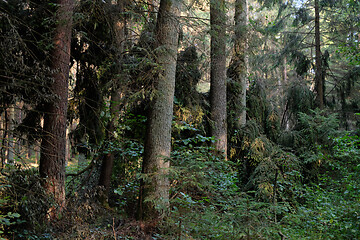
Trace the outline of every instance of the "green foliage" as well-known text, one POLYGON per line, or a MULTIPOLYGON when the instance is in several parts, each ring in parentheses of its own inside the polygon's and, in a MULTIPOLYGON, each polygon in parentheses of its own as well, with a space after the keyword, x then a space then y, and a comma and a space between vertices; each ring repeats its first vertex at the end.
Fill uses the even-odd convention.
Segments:
POLYGON ((314 99, 314 95, 313 94, 305 84, 293 83, 288 90, 286 96, 287 101, 287 105, 288 105, 286 110, 291 114, 297 115, 299 112, 308 113, 309 110, 313 108, 314 104, 313 99, 314 99))
POLYGON ((176 69, 176 80, 175 93, 176 101, 185 106, 189 106, 199 104, 200 94, 196 90, 196 86, 200 79, 201 78, 201 74, 199 70, 199 60, 196 47, 195 46, 191 46, 180 52, 177 60, 176 69))
POLYGON ((309 11, 303 8, 299 8, 295 13, 295 18, 293 22, 293 25, 296 26, 303 25, 308 23, 312 20, 313 20, 311 16, 309 15, 309 11))
POLYGON ((139 186, 139 179, 141 171, 141 166, 143 150, 143 144, 139 141, 130 139, 126 139, 119 144, 119 149, 115 155, 116 157, 113 170, 112 177, 113 192, 109 194, 110 203, 114 204, 120 211, 122 213, 124 213, 133 218, 136 210, 139 186))
POLYGON ((249 94, 247 94, 248 98, 247 101, 247 107, 248 109, 247 114, 249 115, 249 119, 256 120, 260 126, 264 129, 266 119, 266 115, 268 106, 267 107, 268 102, 266 100, 266 94, 264 88, 265 87, 258 82, 257 82, 252 85, 251 85, 250 89, 249 94))
POLYGON ((302 136, 308 145, 325 145, 329 144, 329 136, 336 136, 338 127, 339 127, 339 122, 337 114, 328 114, 326 110, 314 109, 316 110, 310 110, 309 114, 299 113, 299 123, 298 127, 300 135, 302 136))
POLYGON ((25 230, 29 230, 33 233, 29 233, 29 237, 36 232, 41 233, 46 229, 45 221, 47 216, 47 212, 53 203, 52 199, 48 197, 45 191, 40 184, 40 179, 37 172, 33 169, 9 168, 3 170, 6 175, 2 175, 0 179, 1 183, 0 194, 0 221, 3 227, 1 230, 7 234, 14 235, 21 239, 25 230))
MULTIPOLYGON (((255 121, 258 125, 260 132, 265 134, 269 139, 274 141, 279 133, 280 129, 279 120, 279 116, 277 112, 271 105, 269 100, 266 96, 266 92, 263 85, 260 81, 256 81, 255 83, 251 85, 249 93, 247 95, 247 114, 249 119, 255 121)), ((254 134, 256 135, 257 130, 254 134)))
POLYGON ((170 216, 166 221, 166 227, 172 229, 165 237, 170 239, 175 237, 179 239, 185 238, 204 239, 237 239, 246 236, 261 236, 263 230, 255 231, 251 230, 255 227, 262 227, 265 225, 263 221, 270 213, 267 204, 252 201, 250 196, 238 192, 236 172, 232 170, 234 166, 231 162, 227 161, 212 154, 212 149, 206 145, 214 139, 198 135, 194 137, 175 141, 171 162, 172 166, 170 170, 170 176, 172 184, 171 195, 171 212, 170 216))
POLYGON ((144 141, 145 134, 146 130, 146 126, 147 118, 144 114, 145 113, 136 114, 137 109, 132 109, 135 110, 133 114, 131 111, 128 112, 120 124, 118 128, 118 130, 119 134, 124 135, 126 138, 131 139, 135 139, 137 140, 144 141))
POLYGON ((325 110, 316 109, 314 110, 308 109, 308 113, 298 112, 298 123, 293 131, 287 131, 283 132, 279 139, 279 143, 284 146, 291 148, 299 155, 305 153, 307 154, 312 151, 317 151, 321 149, 326 150, 331 143, 331 139, 329 139, 329 136, 336 136, 338 133, 339 124, 338 115, 329 113, 325 110))
MULTIPOLYGON (((5 209, 12 206, 8 206, 11 204, 10 201, 9 197, 4 197, 3 191, 7 191, 9 190, 5 188, 10 188, 13 186, 1 183, 0 187, 1 191, 0 208, 1 209, 0 214, 0 236, 3 236, 4 232, 5 231, 12 225, 19 224, 23 221, 18 219, 22 216, 18 213, 14 213, 5 209)), ((5 239, 3 238, 0 237, 0 239, 5 239)))
POLYGON ((359 146, 360 148, 360 140, 359 136, 355 135, 352 136, 348 134, 346 134, 346 135, 338 137, 332 139, 334 143, 334 145, 332 149, 333 151, 333 155, 336 159, 340 159, 342 161, 349 162, 355 164, 359 162, 360 151, 359 146))
MULTIPOLYGON (((254 191, 254 195, 259 199, 266 202, 272 202, 276 198, 275 195, 281 196, 281 199, 293 200, 294 191, 296 184, 301 179, 301 164, 296 156, 283 150, 267 137, 263 132, 264 131, 255 120, 249 120, 244 127, 231 138, 231 143, 234 144, 230 151, 229 157, 236 163, 236 168, 239 173, 238 177, 244 191, 254 191)), ((279 120, 275 118, 273 122, 275 127, 279 120)))
POLYGON ((360 156, 359 145, 359 136, 354 136, 345 135, 340 137, 334 138, 334 144, 332 148, 333 153, 329 156, 330 162, 326 167, 328 171, 321 175, 318 182, 303 187, 302 196, 305 203, 298 207, 295 214, 289 214, 282 219, 281 224, 284 233, 291 238, 296 239, 358 239, 360 236, 360 215, 358 211, 360 207, 360 177, 360 167, 358 160, 360 156))
POLYGON ((313 180, 318 178, 318 174, 322 171, 321 167, 329 162, 329 155, 333 142, 330 137, 333 137, 338 135, 339 122, 337 114, 328 113, 324 110, 314 109, 316 110, 311 110, 307 113, 298 113, 298 122, 294 130, 283 132, 279 140, 279 144, 294 152, 301 161, 303 165, 303 172, 306 181, 313 180))

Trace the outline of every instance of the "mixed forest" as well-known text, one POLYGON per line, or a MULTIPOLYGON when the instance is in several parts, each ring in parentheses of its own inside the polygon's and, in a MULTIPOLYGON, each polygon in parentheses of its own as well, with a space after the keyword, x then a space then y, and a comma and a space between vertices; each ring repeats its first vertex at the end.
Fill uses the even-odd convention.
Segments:
POLYGON ((0 239, 273 239, 360 239, 360 1, 354 0, 43 0, 0 0, 0 239))

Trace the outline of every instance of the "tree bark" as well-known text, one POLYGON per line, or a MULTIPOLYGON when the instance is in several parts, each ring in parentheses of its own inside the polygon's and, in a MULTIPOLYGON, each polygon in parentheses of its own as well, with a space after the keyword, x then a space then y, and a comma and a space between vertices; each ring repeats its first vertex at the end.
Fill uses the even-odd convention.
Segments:
POLYGON ((58 8, 55 15, 57 22, 54 34, 53 47, 50 66, 53 71, 53 82, 50 87, 56 98, 52 101, 46 104, 46 111, 44 117, 44 124, 43 128, 44 132, 42 139, 41 148, 40 166, 39 169, 40 175, 44 180, 43 185, 49 195, 53 196, 57 205, 52 207, 49 211, 49 216, 50 220, 55 219, 65 206, 65 186, 66 132, 68 86, 69 72, 70 52, 72 25, 72 17, 74 6, 74 0, 57 0, 58 8))
POLYGON ((322 73, 323 75, 322 66, 321 48, 320 35, 320 17, 319 4, 319 0, 315 0, 315 55, 316 53, 315 62, 315 84, 316 98, 316 102, 317 106, 321 109, 324 108, 324 83, 322 73))
POLYGON ((248 58, 247 54, 248 42, 247 36, 248 14, 248 4, 247 0, 236 0, 235 5, 235 18, 234 16, 235 24, 234 47, 234 51, 231 62, 230 66, 234 72, 233 76, 229 76, 236 82, 237 82, 236 86, 239 86, 239 91, 240 93, 235 104, 237 105, 236 108, 237 112, 236 117, 237 128, 245 127, 246 121, 246 94, 248 74, 248 58))
POLYGON ((227 152, 227 129, 226 118, 227 114, 226 109, 226 25, 225 4, 225 0, 210 0, 210 13, 211 35, 211 65, 210 76, 211 80, 210 93, 211 115, 212 124, 211 130, 211 134, 216 140, 214 144, 215 149, 226 156, 227 152))
POLYGON ((157 62, 160 68, 157 79, 155 79, 155 88, 156 94, 152 101, 150 113, 148 119, 148 124, 145 143, 143 167, 142 171, 144 175, 140 191, 139 208, 138 217, 144 220, 155 219, 162 219, 168 211, 169 205, 169 181, 167 177, 168 171, 170 164, 169 160, 171 149, 171 130, 173 111, 173 105, 175 85, 175 80, 178 40, 179 31, 178 26, 178 17, 180 13, 180 1, 176 0, 161 0, 159 10, 156 31, 157 44, 158 48, 156 50, 157 62))

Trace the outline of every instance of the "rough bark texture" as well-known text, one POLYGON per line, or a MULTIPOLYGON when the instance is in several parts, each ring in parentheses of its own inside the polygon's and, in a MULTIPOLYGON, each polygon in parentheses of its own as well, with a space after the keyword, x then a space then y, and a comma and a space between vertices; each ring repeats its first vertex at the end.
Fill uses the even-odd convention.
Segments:
POLYGON ((211 83, 210 92, 211 114, 212 125, 211 130, 211 134, 216 140, 214 144, 216 150, 225 154, 226 158, 227 146, 227 135, 226 114, 227 116, 226 107, 226 29, 225 0, 210 0, 210 13, 211 35, 211 83))
POLYGON ((233 80, 237 82, 240 89, 240 93, 236 102, 239 108, 238 113, 236 116, 237 127, 239 128, 245 126, 246 122, 246 95, 248 72, 248 61, 247 50, 248 46, 247 39, 248 12, 248 5, 247 0, 236 0, 235 5, 235 18, 234 16, 235 24, 235 28, 234 51, 231 62, 231 66, 234 70, 235 75, 231 76, 233 80))
POLYGON ((58 206, 54 206, 49 213, 51 219, 55 218, 62 210, 65 205, 65 174, 66 122, 67 108, 68 86, 71 36, 72 26, 72 16, 74 5, 73 0, 58 0, 57 3, 59 7, 56 13, 57 25, 55 30, 53 43, 54 45, 51 57, 51 67, 53 70, 53 81, 51 88, 53 94, 57 96, 54 101, 47 103, 46 108, 46 112, 44 116, 44 134, 42 139, 40 165, 39 169, 40 175, 44 180, 44 186, 48 193, 53 196, 58 206))
MULTIPOLYGON (((121 93, 117 84, 114 84, 113 89, 111 96, 111 100, 110 109, 111 119, 108 124, 106 128, 107 139, 110 141, 116 140, 114 138, 115 127, 116 123, 119 118, 120 106, 119 101, 120 103, 121 96, 120 98, 121 93)), ((107 202, 107 199, 110 187, 111 180, 111 176, 115 157, 113 152, 108 152, 103 158, 100 175, 99 182, 99 186, 104 186, 104 192, 101 197, 103 202, 107 202)), ((124 16, 114 19, 114 21, 115 43, 119 53, 118 58, 121 65, 121 60, 124 49, 124 43, 126 38, 125 33, 125 29, 126 21, 124 16)), ((123 15, 125 5, 124 1, 118 1, 117 5, 117 9, 119 13, 123 15)))
POLYGON ((316 66, 315 71, 315 81, 316 101, 317 105, 320 109, 324 107, 324 85, 323 78, 322 73, 323 75, 322 66, 321 48, 320 35, 320 21, 319 4, 319 0, 315 0, 315 51, 316 57, 315 62, 316 66))
POLYGON ((156 29, 157 47, 156 51, 157 61, 161 69, 155 83, 156 93, 151 105, 151 110, 148 119, 148 125, 144 153, 143 168, 143 172, 145 176, 142 183, 139 202, 139 217, 144 220, 157 219, 163 218, 167 212, 169 205, 169 181, 166 175, 170 164, 168 160, 171 150, 171 130, 173 111, 173 103, 174 95, 178 37, 178 22, 177 18, 180 12, 180 2, 177 0, 161 0, 160 5, 156 29))

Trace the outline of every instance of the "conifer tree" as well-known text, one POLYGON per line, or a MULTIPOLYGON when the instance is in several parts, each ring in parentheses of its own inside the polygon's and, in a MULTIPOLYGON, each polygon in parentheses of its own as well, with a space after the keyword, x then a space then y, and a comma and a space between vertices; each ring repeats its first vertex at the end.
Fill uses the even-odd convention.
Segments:
POLYGON ((56 26, 53 39, 53 49, 51 55, 51 61, 50 66, 53 72, 53 82, 50 87, 53 93, 57 96, 53 101, 46 103, 44 119, 44 132, 41 147, 41 154, 39 171, 41 176, 44 180, 43 184, 47 192, 54 197, 55 201, 58 206, 53 206, 50 210, 50 218, 53 219, 60 213, 65 206, 65 169, 66 129, 68 97, 68 84, 69 74, 70 52, 71 35, 72 27, 72 17, 74 6, 74 0, 59 0, 56 2, 58 8, 55 15, 57 25, 56 26))
POLYGON ((211 70, 210 76, 211 80, 210 91, 211 117, 211 134, 215 139, 214 146, 217 151, 226 155, 227 151, 227 130, 226 115, 227 117, 226 108, 226 36, 226 25, 225 2, 224 0, 210 0, 210 13, 211 35, 211 70))
POLYGON ((145 143, 143 164, 142 171, 144 175, 140 191, 139 208, 138 214, 140 218, 145 220, 154 219, 161 219, 166 215, 169 205, 169 190, 170 186, 167 176, 168 169, 170 165, 169 160, 171 149, 171 130, 173 111, 173 104, 174 96, 178 38, 179 34, 178 27, 178 18, 180 11, 180 0, 161 0, 158 15, 155 36, 156 34, 157 48, 155 49, 159 70, 158 75, 155 81, 155 95, 151 103, 151 109, 148 118, 148 124, 145 143))

